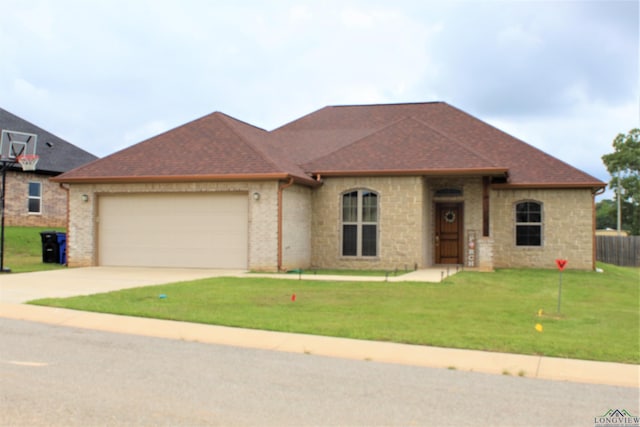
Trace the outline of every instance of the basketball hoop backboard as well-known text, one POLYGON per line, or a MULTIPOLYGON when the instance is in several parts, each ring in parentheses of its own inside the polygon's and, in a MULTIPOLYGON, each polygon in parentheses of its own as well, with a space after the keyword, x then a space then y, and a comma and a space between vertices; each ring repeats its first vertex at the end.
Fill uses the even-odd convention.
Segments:
POLYGON ((3 129, 1 134, 0 143, 0 160, 7 161, 17 161, 19 157, 24 156, 32 157, 36 155, 37 139, 37 135, 23 132, 7 130, 3 129))

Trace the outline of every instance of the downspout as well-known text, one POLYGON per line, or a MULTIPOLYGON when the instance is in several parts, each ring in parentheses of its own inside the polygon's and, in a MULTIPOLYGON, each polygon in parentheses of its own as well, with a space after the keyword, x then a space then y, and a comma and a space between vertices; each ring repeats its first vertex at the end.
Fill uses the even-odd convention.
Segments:
POLYGON ((606 187, 605 187, 592 191, 592 270, 596 270, 597 252, 597 241, 596 232, 597 222, 596 205, 595 200, 596 196, 603 194, 605 191, 606 187))
POLYGON ((278 190, 278 234, 277 265, 277 269, 279 273, 282 269, 282 261, 283 255, 282 251, 283 243, 283 190, 293 185, 294 181, 293 177, 290 177, 288 183, 279 183, 278 190))
POLYGON ((67 268, 69 265, 70 231, 70 188, 61 182, 59 185, 60 188, 66 191, 67 200, 66 201, 67 206, 66 213, 66 254, 65 258, 67 268))

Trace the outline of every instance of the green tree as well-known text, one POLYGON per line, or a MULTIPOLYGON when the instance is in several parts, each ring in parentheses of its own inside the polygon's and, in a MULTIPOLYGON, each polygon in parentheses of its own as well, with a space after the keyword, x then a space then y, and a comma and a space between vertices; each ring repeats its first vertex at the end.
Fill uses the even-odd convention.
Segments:
POLYGON ((596 203, 596 227, 598 230, 611 229, 616 229, 617 225, 617 209, 616 204, 613 200, 605 199, 596 203))
POLYGON ((616 197, 620 197, 625 209, 623 209, 623 218, 629 218, 627 223, 623 222, 622 227, 628 230, 635 235, 640 234, 640 128, 634 128, 626 134, 618 134, 613 142, 614 152, 603 156, 602 159, 612 177, 610 183, 610 187, 616 191, 616 197))
MULTIPOLYGON (((616 200, 604 199, 596 203, 596 227, 598 230, 611 229, 617 229, 617 205, 616 200)), ((621 216, 622 224, 628 225, 632 223, 632 204, 627 202, 622 202, 622 214, 621 216)), ((630 231, 628 226, 623 227, 623 231, 630 231)))

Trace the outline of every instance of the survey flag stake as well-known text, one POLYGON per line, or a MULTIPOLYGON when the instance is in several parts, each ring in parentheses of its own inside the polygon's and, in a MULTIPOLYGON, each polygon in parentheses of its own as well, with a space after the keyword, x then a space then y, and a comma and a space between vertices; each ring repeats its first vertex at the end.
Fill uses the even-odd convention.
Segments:
POLYGON ((567 264, 567 260, 565 259, 556 259, 555 261, 557 266, 559 270, 559 282, 558 301, 557 312, 559 315, 560 311, 561 303, 562 279, 562 273, 564 269, 567 264))

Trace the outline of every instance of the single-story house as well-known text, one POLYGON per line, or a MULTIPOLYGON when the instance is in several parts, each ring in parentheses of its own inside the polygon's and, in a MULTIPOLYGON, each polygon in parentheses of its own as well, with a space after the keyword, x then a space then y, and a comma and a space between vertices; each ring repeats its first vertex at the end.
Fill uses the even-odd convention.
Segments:
POLYGON ((484 270, 506 267, 555 267, 555 258, 567 258, 572 269, 594 269, 594 235, 595 223, 594 195, 605 187, 605 183, 445 103, 423 103, 326 107, 272 131, 265 131, 217 111, 52 179, 69 186, 68 260, 70 266, 166 266, 250 269, 260 271, 281 271, 294 268, 411 269, 451 263, 484 270))
POLYGON ((19 117, 0 107, 0 130, 2 134, 2 142, 5 146, 0 155, 7 158, 12 152, 7 148, 13 138, 17 140, 29 140, 39 158, 36 171, 23 171, 18 163, 9 165, 6 172, 5 207, 5 226, 67 227, 67 191, 58 184, 48 179, 97 159, 94 155, 19 117))

